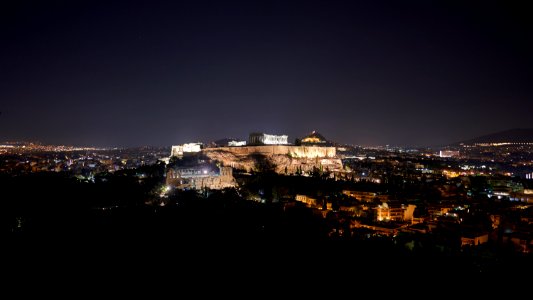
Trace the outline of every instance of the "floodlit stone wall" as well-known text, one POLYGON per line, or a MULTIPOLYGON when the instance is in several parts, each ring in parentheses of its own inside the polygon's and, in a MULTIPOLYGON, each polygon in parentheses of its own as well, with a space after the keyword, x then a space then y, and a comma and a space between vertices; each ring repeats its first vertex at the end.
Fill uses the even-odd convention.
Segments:
POLYGON ((226 151, 238 156, 244 156, 252 154, 271 155, 288 155, 295 158, 334 158, 336 155, 336 147, 303 146, 280 145, 266 145, 262 146, 229 147, 209 148, 202 150, 207 153, 214 151, 226 151))

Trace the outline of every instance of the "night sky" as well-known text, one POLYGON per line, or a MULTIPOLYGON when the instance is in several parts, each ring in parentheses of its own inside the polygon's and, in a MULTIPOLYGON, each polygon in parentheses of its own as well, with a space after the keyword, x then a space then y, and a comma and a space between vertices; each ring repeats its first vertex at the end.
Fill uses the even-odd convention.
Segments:
POLYGON ((512 128, 533 127, 533 19, 526 7, 519 3, 480 1, 466 5, 451 1, 241 1, 162 1, 3 1, 0 7, 0 141, 23 140, 55 144, 111 146, 168 145, 193 141, 210 141, 226 137, 246 138, 251 131, 288 134, 291 141, 315 129, 336 142, 366 145, 439 145, 512 128))

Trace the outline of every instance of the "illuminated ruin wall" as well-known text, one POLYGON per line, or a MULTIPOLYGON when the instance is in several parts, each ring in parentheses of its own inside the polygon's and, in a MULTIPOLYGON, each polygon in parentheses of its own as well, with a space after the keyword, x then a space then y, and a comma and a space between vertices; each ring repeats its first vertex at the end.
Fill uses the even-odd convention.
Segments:
POLYGON ((224 151, 232 153, 237 156, 254 154, 269 155, 287 155, 294 158, 336 158, 336 147, 301 146, 281 145, 265 145, 263 146, 230 147, 209 148, 202 150, 206 153, 220 151, 224 151))
POLYGON ((293 174, 297 172, 311 172, 314 168, 318 168, 324 171, 342 171, 342 161, 335 157, 336 151, 334 147, 298 146, 289 146, 282 145, 278 146, 258 146, 236 147, 224 147, 203 149, 203 153, 211 159, 221 162, 225 166, 229 166, 238 169, 249 171, 259 171, 263 167, 259 164, 266 163, 276 172, 280 174, 293 174), (259 163, 258 159, 263 160, 259 163))

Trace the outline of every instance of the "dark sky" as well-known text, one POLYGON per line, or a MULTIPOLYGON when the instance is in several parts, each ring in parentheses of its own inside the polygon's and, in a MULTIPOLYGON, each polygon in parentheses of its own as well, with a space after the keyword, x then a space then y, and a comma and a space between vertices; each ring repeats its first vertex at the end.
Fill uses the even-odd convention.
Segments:
POLYGON ((333 141, 367 145, 432 145, 452 142, 510 128, 533 127, 533 29, 530 11, 518 1, 485 1, 462 3, 468 1, 249 1, 30 1, 20 0, 0 3, 0 140, 29 140, 57 144, 113 146, 167 145, 193 141, 209 141, 225 137, 245 137, 252 131, 288 134, 290 141, 315 129, 333 141))

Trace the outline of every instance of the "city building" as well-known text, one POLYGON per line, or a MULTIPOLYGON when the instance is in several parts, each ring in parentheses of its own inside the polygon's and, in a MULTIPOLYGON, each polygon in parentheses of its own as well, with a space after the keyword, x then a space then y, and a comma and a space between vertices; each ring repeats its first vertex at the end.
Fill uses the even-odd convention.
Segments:
POLYGON ((453 210, 453 205, 449 204, 450 205, 438 204, 428 204, 427 208, 427 212, 430 218, 433 219, 437 219, 438 217, 447 216, 445 215, 453 210))
POLYGON ((413 216, 416 205, 408 204, 410 205, 398 204, 391 204, 383 203, 377 206, 377 212, 376 216, 378 221, 400 221, 409 222, 413 220, 413 216))
POLYGON ((460 153, 459 151, 451 150, 440 150, 439 153, 439 157, 445 158, 452 157, 457 157, 461 154, 460 153))
POLYGON ((183 157, 184 155, 201 152, 202 148, 202 144, 200 143, 187 143, 180 145, 172 146, 171 152, 171 156, 179 157, 183 157))
POLYGON ((312 207, 318 207, 319 205, 319 203, 317 199, 310 197, 306 195, 297 194, 295 197, 295 200, 299 202, 305 203, 307 206, 312 207))
POLYGON ((249 144, 252 145, 287 145, 288 143, 288 136, 286 135, 275 135, 263 133, 251 133, 249 136, 249 144))
POLYGON ((342 192, 343 194, 356 199, 360 201, 367 202, 371 202, 375 200, 379 200, 381 202, 387 202, 389 199, 389 195, 384 195, 378 194, 374 192, 356 191, 348 190, 343 190, 342 192))
POLYGON ((533 252, 533 233, 529 232, 525 232, 521 231, 523 232, 514 232, 504 235, 503 240, 507 243, 509 243, 514 246, 516 252, 529 253, 533 252))
POLYGON ((488 242, 488 233, 484 232, 469 231, 471 232, 466 232, 461 235, 461 245, 462 247, 467 246, 477 246, 488 242))
POLYGON ((524 192, 520 193, 521 192, 514 192, 510 193, 509 198, 510 201, 517 201, 527 203, 533 203, 533 193, 527 192, 526 191, 531 191, 529 190, 524 190, 524 192))

